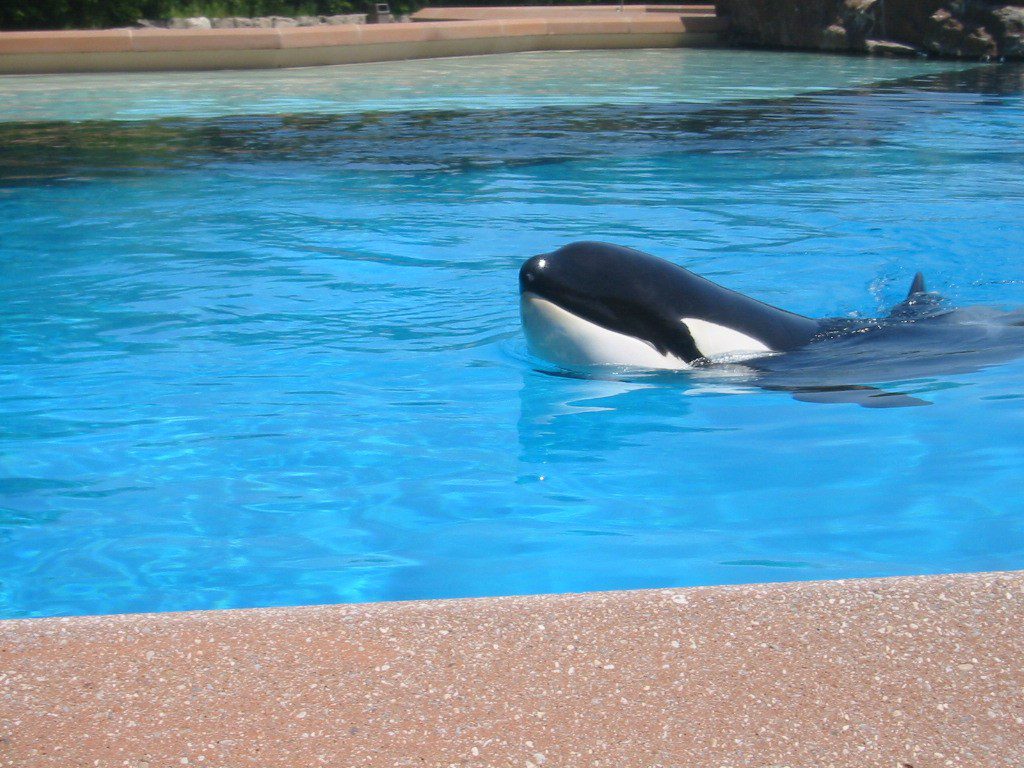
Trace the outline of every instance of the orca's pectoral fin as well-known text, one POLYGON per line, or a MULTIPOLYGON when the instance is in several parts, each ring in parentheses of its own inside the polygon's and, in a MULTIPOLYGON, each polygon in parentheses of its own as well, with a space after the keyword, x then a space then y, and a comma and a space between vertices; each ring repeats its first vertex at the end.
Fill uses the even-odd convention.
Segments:
POLYGON ((858 385, 831 385, 827 386, 802 386, 794 387, 772 386, 765 389, 789 392, 796 401, 829 404, 847 403, 859 405, 866 408, 895 408, 931 405, 931 402, 903 393, 891 392, 873 387, 858 385))
POLYGON ((906 299, 910 299, 917 294, 928 293, 923 275, 921 272, 917 272, 914 277, 906 299))

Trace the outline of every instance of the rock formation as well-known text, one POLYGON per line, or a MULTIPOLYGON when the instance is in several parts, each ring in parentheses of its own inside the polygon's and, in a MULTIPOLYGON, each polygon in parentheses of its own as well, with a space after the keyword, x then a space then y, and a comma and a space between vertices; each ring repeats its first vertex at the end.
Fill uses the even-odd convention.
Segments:
POLYGON ((141 19, 135 24, 139 27, 151 27, 177 29, 200 29, 257 28, 301 27, 327 25, 358 24, 367 23, 367 14, 340 14, 342 15, 285 17, 281 16, 208 18, 207 17, 175 18, 159 20, 141 19))
POLYGON ((731 38, 739 44, 770 47, 866 52, 878 55, 912 55, 919 53, 970 59, 1024 58, 1024 5, 1003 0, 803 0, 797 3, 792 0, 717 0, 718 15, 729 17, 731 38))

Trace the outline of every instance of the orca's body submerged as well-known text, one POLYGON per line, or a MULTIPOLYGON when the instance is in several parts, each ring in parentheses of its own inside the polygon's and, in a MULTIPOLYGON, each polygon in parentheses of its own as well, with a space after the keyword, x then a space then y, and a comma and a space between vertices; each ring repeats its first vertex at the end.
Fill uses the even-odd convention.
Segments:
POLYGON ((521 313, 530 352, 567 370, 586 371, 608 367, 650 370, 708 369, 715 363, 743 361, 743 370, 762 388, 790 391, 800 400, 858 403, 872 408, 927 404, 923 400, 866 386, 862 382, 888 382, 976 370, 1024 354, 1024 315, 979 308, 952 311, 934 294, 927 293, 922 276, 916 275, 907 298, 885 318, 873 320, 813 319, 776 308, 708 281, 672 263, 632 249, 604 243, 578 242, 528 260, 520 269, 521 313))

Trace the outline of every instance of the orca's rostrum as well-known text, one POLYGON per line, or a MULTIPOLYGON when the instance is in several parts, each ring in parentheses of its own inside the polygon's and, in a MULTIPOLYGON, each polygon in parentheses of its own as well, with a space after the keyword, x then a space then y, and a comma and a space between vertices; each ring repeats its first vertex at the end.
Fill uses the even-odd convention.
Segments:
POLYGON ((785 311, 713 283, 673 263, 633 249, 600 242, 577 242, 527 260, 519 272, 522 320, 530 352, 567 370, 587 371, 604 367, 650 370, 680 370, 742 360, 745 369, 756 374, 758 387, 789 391, 801 400, 854 402, 871 407, 926 404, 924 400, 863 385, 972 371, 1024 354, 1024 314, 981 307, 950 309, 936 294, 928 293, 920 273, 914 279, 907 298, 884 319, 814 319, 785 311))

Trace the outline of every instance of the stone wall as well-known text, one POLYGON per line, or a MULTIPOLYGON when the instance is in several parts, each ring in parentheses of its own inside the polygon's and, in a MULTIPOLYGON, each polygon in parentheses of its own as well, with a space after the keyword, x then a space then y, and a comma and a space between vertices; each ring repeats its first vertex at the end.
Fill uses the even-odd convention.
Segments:
POLYGON ((972 59, 1024 58, 1024 3, 995 0, 717 0, 718 15, 729 17, 731 37, 735 43, 758 46, 911 55, 917 53, 972 59))

